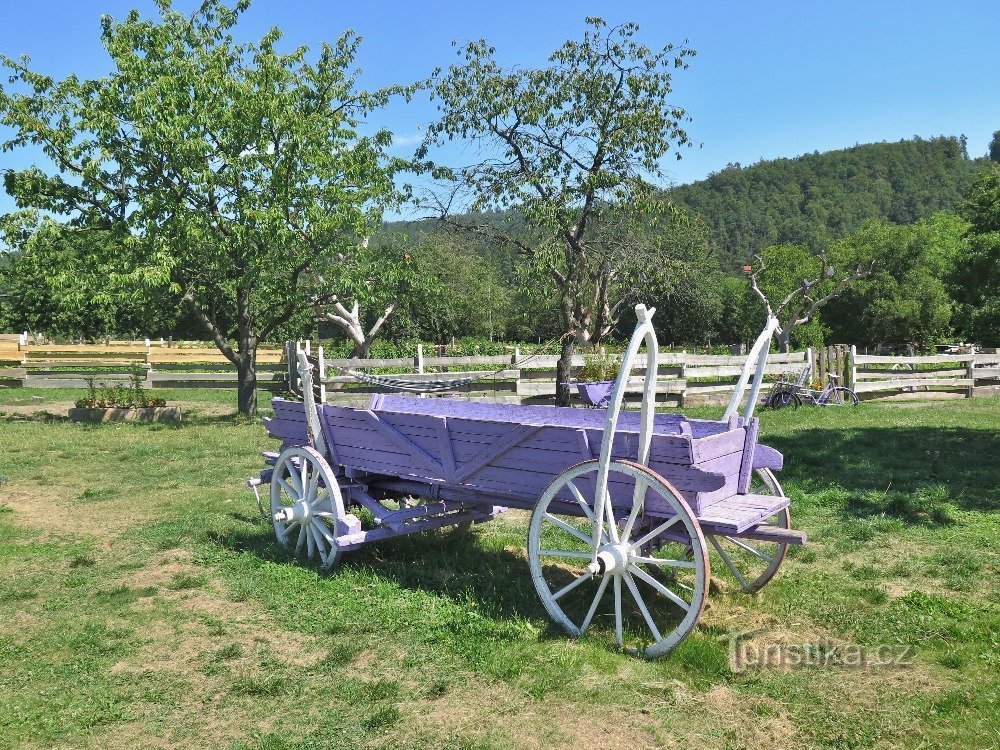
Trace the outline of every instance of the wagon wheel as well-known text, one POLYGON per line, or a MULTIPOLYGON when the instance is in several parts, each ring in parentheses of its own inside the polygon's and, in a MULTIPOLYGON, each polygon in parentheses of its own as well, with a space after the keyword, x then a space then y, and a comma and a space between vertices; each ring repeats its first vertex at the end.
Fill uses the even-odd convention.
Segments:
MULTIPOLYGON (((771 542, 754 541, 726 535, 705 532, 705 536, 742 589, 748 593, 755 593, 768 583, 777 572, 785 557, 788 545, 771 542)), ((756 469, 750 489, 750 493, 778 496, 784 495, 781 487, 773 473, 768 468, 756 469)), ((766 519, 762 524, 787 529, 791 528, 789 508, 785 509, 766 519)))
POLYGON ((308 559, 316 558, 325 572, 337 562, 341 552, 336 543, 338 528, 343 528, 345 509, 338 482, 330 467, 320 453, 310 447, 293 447, 282 452, 275 463, 270 489, 271 516, 277 539, 297 556, 304 554, 308 559))
POLYGON ((645 487, 645 504, 655 503, 667 518, 652 518, 607 507, 614 520, 602 519, 598 561, 593 565, 594 491, 600 462, 596 460, 578 464, 559 475, 543 493, 532 515, 528 538, 528 557, 534 584, 549 615, 572 635, 580 635, 592 628, 613 627, 617 644, 634 648, 653 658, 668 652, 693 630, 705 604, 709 574, 707 547, 698 523, 685 500, 660 476, 639 464, 623 461, 610 461, 608 478, 616 497, 632 497, 637 485, 645 487), (652 541, 662 545, 654 552, 649 552, 652 541))

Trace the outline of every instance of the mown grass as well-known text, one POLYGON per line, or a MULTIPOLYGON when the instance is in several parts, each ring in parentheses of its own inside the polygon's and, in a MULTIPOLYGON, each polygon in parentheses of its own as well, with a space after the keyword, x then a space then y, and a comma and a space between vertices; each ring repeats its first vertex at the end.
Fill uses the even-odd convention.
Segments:
MULTIPOLYGON (((335 573, 324 577, 279 549, 242 481, 258 469, 258 451, 273 447, 260 425, 236 423, 226 414, 196 416, 183 426, 85 425, 15 416, 0 425, 0 590, 0 748, 175 746, 252 749, 350 747, 665 747, 987 747, 1000 746, 1000 615, 998 501, 1000 400, 982 400, 763 413, 763 440, 786 454, 781 481, 793 500, 793 520, 811 535, 809 546, 794 550, 778 578, 756 598, 737 594, 732 585, 713 595, 699 630, 668 658, 651 663, 617 652, 599 637, 570 640, 549 624, 531 583, 524 557, 525 515, 511 513, 464 536, 446 532, 409 537, 351 553, 335 573), (733 670, 723 636, 732 630, 753 630, 749 641, 907 649, 909 666, 838 666, 733 670)), ((218 408, 231 393, 184 390, 173 398, 218 408)), ((36 394, 57 403, 72 394, 0 390, 0 407, 36 394)))

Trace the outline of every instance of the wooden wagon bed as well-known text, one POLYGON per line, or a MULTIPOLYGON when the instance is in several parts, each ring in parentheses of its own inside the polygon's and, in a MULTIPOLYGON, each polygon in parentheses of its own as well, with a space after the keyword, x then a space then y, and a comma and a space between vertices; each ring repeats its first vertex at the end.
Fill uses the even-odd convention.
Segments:
MULTIPOLYGON (((319 414, 332 465, 342 468, 345 476, 378 487, 379 477, 404 478, 426 483, 435 497, 468 498, 465 488, 485 502, 530 510, 553 478, 572 465, 599 458, 604 416, 603 411, 552 407, 460 402, 443 399, 426 399, 375 394, 368 409, 319 404, 319 414)), ((665 478, 683 495, 702 522, 722 533, 740 533, 787 507, 787 498, 747 493, 751 471, 758 468, 781 469, 782 457, 776 450, 757 443, 757 422, 744 426, 739 416, 727 422, 689 419, 677 414, 656 414, 649 467, 665 478)), ((274 398, 275 419, 264 419, 268 434, 283 441, 282 448, 310 443, 303 403, 274 398)), ((611 452, 614 459, 636 460, 640 414, 627 411, 621 415, 611 452)), ((651 497, 645 511, 651 516, 671 514, 651 497)), ((621 506, 631 504, 631 497, 623 497, 611 487, 612 502, 621 506)))

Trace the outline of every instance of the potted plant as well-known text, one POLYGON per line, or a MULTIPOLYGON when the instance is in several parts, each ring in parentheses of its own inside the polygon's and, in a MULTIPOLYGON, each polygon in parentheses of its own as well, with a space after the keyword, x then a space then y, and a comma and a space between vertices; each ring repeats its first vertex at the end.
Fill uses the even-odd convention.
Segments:
POLYGON ((75 401, 75 408, 69 410, 69 418, 73 421, 100 422, 115 421, 167 421, 180 422, 181 412, 179 407, 168 407, 164 398, 148 396, 143 388, 144 372, 140 364, 133 367, 128 385, 119 383, 110 389, 105 383, 99 389, 92 378, 88 379, 88 395, 75 401))
POLYGON ((600 407, 606 407, 617 377, 620 363, 618 358, 610 354, 602 347, 595 354, 585 355, 584 364, 577 373, 577 390, 582 400, 589 405, 600 407))

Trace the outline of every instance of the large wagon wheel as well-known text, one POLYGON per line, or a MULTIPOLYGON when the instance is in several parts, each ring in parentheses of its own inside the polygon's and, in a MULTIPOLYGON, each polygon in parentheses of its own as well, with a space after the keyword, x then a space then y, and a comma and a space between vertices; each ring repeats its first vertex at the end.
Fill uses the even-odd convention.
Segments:
POLYGON ((297 556, 304 555, 308 558, 316 558, 325 572, 338 561, 341 552, 336 543, 336 536, 341 528, 346 514, 340 488, 333 471, 320 453, 309 446, 289 448, 282 452, 275 463, 270 488, 270 504, 274 529, 278 540, 297 556))
MULTIPOLYGON (((755 593, 765 586, 776 574, 785 557, 788 545, 774 542, 755 541, 722 534, 711 534, 706 531, 705 536, 742 589, 748 593, 755 593)), ((756 469, 750 489, 750 493, 778 496, 785 496, 777 479, 768 468, 756 469)), ((788 507, 765 520, 762 524, 785 529, 791 528, 790 512, 788 507)))
POLYGON ((609 484, 615 496, 632 498, 637 488, 641 499, 632 512, 622 512, 617 519, 609 502, 600 525, 601 541, 594 561, 595 511, 594 493, 600 460, 581 463, 559 474, 542 495, 532 515, 528 538, 528 558, 535 587, 549 615, 572 635, 580 635, 599 624, 613 623, 616 641, 621 647, 635 648, 651 658, 668 652, 693 630, 705 604, 709 574, 707 547, 698 523, 686 501, 658 474, 634 462, 610 461, 608 469, 609 484), (670 518, 650 518, 642 515, 642 504, 653 502, 670 518))

